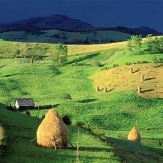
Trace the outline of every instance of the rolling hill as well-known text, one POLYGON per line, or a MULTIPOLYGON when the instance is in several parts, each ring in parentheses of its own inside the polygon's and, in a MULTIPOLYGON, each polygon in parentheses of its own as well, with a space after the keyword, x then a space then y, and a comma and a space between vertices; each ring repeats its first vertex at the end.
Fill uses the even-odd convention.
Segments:
POLYGON ((53 16, 45 17, 41 17, 33 18, 2 24, 0 24, 0 39, 3 39, 8 41, 31 42, 53 43, 76 44, 100 44, 116 42, 125 41, 131 37, 131 35, 141 35, 144 37, 148 35, 148 34, 152 34, 153 36, 157 36, 162 35, 162 33, 148 27, 129 28, 125 27, 118 26, 116 27, 96 27, 86 22, 70 18, 64 15, 51 15, 53 16))
POLYGON ((51 30, 27 31, 22 30, 20 31, 12 31, 4 32, 0 33, 0 39, 6 40, 6 41, 25 42, 29 42, 48 43, 55 43, 74 44, 96 44, 109 43, 116 42, 125 41, 131 37, 131 35, 129 34, 124 33, 116 31, 98 31, 78 32, 73 32, 51 29, 51 30))
POLYGON ((94 26, 89 24, 90 23, 82 22, 82 21, 70 18, 64 15, 51 15, 53 16, 46 17, 42 17, 32 18, 24 20, 12 22, 11 23, 1 24, 0 27, 0 32, 8 31, 19 30, 31 29, 34 27, 37 29, 60 29, 68 31, 91 31, 97 29, 94 26))
MULTIPOLYGON (((37 46, 41 49, 50 51, 54 45, 52 44, 30 43, 12 42, 0 40, 2 58, 0 60, 0 124, 4 127, 7 136, 4 150, 0 156, 0 162, 34 162, 34 163, 54 161, 58 163, 63 162, 76 162, 77 129, 80 128, 79 140, 79 158, 80 162, 96 163, 101 162, 111 162, 115 163, 126 162, 139 162, 143 163, 150 162, 163 162, 163 148, 161 144, 163 143, 163 130, 162 119, 163 115, 162 108, 163 103, 162 96, 162 63, 153 63, 153 54, 148 54, 136 55, 126 49, 126 42, 115 43, 106 45, 68 45, 69 54, 65 65, 56 67, 52 65, 48 54, 41 59, 35 60, 33 64, 30 63, 29 58, 14 56, 18 47, 22 55, 26 47, 33 47, 37 46), (61 116, 69 115, 73 125, 67 126, 70 134, 69 139, 76 149, 74 151, 69 144, 69 148, 65 150, 58 150, 43 148, 39 147, 35 141, 27 143, 35 137, 36 131, 38 126, 42 120, 42 116, 48 111, 47 105, 54 106, 61 116), (36 109, 30 111, 31 116, 25 115, 25 111, 18 111, 14 112, 6 109, 6 106, 12 106, 17 97, 32 97, 36 105, 36 109), (126 140, 129 132, 133 126, 137 127, 141 136, 141 144, 126 140), (66 93, 72 96, 71 100, 62 97, 66 93), (142 88, 142 92, 138 95, 137 88, 139 84, 142 88), (45 108, 38 111, 38 105, 45 108), (96 91, 96 85, 99 85, 100 90, 96 91), (107 86, 108 91, 104 92, 104 86, 107 86), (132 66, 133 73, 128 72, 132 66), (141 82, 141 74, 145 76, 141 82)), ((35 53, 40 57, 43 53, 35 53)), ((157 56, 162 57, 162 54, 156 54, 157 56)))

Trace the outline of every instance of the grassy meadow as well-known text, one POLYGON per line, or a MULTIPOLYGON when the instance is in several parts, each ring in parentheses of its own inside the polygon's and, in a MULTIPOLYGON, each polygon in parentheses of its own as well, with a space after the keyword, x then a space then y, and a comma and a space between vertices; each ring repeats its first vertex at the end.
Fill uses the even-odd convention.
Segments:
MULTIPOLYGON (((49 51, 42 60, 36 60, 31 64, 29 58, 7 58, 1 57, 0 62, 0 123, 4 128, 6 132, 6 145, 2 150, 0 147, 0 161, 5 163, 20 162, 30 162, 34 163, 47 162, 72 162, 89 163, 109 162, 114 163, 125 162, 129 163, 138 162, 163 162, 163 127, 162 123, 163 113, 163 96, 162 75, 161 73, 163 69, 161 64, 153 63, 153 57, 151 54, 139 55, 133 55, 125 49, 125 43, 120 42, 116 44, 96 45, 68 45, 68 59, 64 66, 60 66, 56 67, 52 65, 48 53, 54 44, 36 44, 49 51), (69 143, 68 149, 64 150, 57 150, 44 148, 37 146, 36 140, 28 142, 36 136, 37 129, 42 120, 42 116, 48 111, 48 108, 37 110, 37 106, 50 105, 56 109, 62 117, 68 115, 72 121, 72 125, 68 125, 69 133, 69 140, 74 145, 74 150, 69 143), (34 110, 30 110, 31 116, 27 116, 24 111, 10 111, 6 109, 6 105, 13 105, 16 98, 29 97, 34 99, 36 107, 34 110), (136 126, 141 136, 141 144, 127 140, 127 135, 134 125, 136 126), (72 99, 64 99, 62 95, 66 93, 70 94, 72 99), (79 141, 79 160, 77 160, 77 141, 79 141), (138 86, 142 87, 142 92, 138 94, 137 90, 138 86), (99 86, 99 91, 96 91, 96 86, 99 86), (128 71, 132 67, 133 73, 128 71), (105 86, 108 91, 103 91, 105 86), (141 81, 141 75, 145 77, 141 81), (80 130, 78 135, 78 126, 80 130)), ((0 46, 5 48, 7 44, 13 48, 4 49, 3 54, 1 49, 1 56, 10 55, 9 50, 19 48, 23 55, 23 49, 27 46, 31 46, 35 44, 1 41, 0 46)))
POLYGON ((88 43, 95 44, 104 43, 115 42, 124 41, 130 38, 131 35, 129 34, 116 31, 110 31, 112 30, 104 31, 100 30, 98 31, 78 32, 71 32, 59 30, 51 29, 53 30, 40 30, 39 35, 37 32, 35 33, 24 31, 12 31, 4 32, 0 33, 0 39, 16 42, 32 42, 51 43, 58 43, 77 44, 90 44, 88 43))

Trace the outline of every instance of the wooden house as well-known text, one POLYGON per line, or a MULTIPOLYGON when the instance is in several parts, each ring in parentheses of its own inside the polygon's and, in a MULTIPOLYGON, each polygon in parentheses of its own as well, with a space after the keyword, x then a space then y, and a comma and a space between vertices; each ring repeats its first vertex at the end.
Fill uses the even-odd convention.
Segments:
POLYGON ((31 98, 19 98, 15 100, 15 102, 14 106, 16 110, 20 110, 33 109, 35 105, 34 102, 35 101, 31 98))

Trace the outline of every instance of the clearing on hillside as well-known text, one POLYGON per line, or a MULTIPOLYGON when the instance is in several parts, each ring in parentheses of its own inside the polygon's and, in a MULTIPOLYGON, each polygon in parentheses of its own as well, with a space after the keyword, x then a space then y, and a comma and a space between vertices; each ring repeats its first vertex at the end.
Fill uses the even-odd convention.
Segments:
POLYGON ((163 98, 163 85, 162 87, 163 75, 162 77, 163 67, 161 66, 157 66, 153 64, 136 64, 132 65, 126 65, 113 68, 106 70, 100 71, 96 73, 92 76, 91 77, 94 81, 94 85, 95 89, 98 85, 100 91, 104 89, 105 86, 107 88, 107 92, 114 91, 116 91, 137 90, 139 86, 141 88, 141 92, 139 94, 140 96, 145 97, 152 97, 163 98), (133 71, 131 74, 130 70, 131 66, 133 71), (144 79, 142 81, 142 74, 144 79))

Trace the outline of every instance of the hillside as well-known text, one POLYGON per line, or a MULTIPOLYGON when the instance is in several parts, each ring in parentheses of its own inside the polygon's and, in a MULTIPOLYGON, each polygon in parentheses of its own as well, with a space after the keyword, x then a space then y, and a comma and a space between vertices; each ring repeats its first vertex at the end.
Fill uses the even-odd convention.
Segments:
POLYGON ((98 72, 91 77, 94 81, 94 87, 99 86, 100 90, 104 88, 106 85, 107 90, 110 91, 117 91, 136 90, 137 92, 138 87, 142 87, 141 88, 142 93, 138 94, 143 97, 163 98, 163 89, 162 84, 163 78, 161 74, 163 70, 163 67, 158 67, 153 64, 147 64, 143 65, 135 64, 136 65, 126 66, 117 66, 119 67, 108 69, 110 70, 105 70, 98 72), (132 68, 132 73, 130 72, 130 68, 132 68), (142 74, 144 79, 142 80, 141 78, 142 74))
POLYGON ((118 26, 116 27, 96 27, 88 23, 83 21, 70 18, 64 15, 51 15, 53 16, 45 17, 40 17, 23 20, 1 24, 0 25, 0 39, 3 39, 8 41, 29 42, 52 43, 76 44, 98 44, 111 43, 116 42, 125 41, 131 37, 131 35, 141 35, 145 38, 148 34, 152 34, 154 36, 159 36, 163 34, 163 33, 157 31, 148 27, 144 27, 130 28, 118 26))
POLYGON ((0 32, 9 31, 17 30, 21 31, 22 30, 31 29, 32 31, 32 28, 41 29, 60 29, 70 31, 91 31, 96 29, 97 28, 85 22, 82 22, 82 21, 70 18, 64 15, 51 15, 53 16, 46 17, 42 17, 32 18, 24 20, 12 22, 11 23, 1 24, 0 27, 0 32))
POLYGON ((131 35, 129 34, 124 33, 115 31, 98 31, 78 32, 71 32, 53 29, 49 30, 40 30, 32 31, 30 30, 26 31, 20 30, 22 31, 11 31, 0 33, 0 39, 6 40, 6 41, 25 42, 30 42, 49 43, 55 43, 74 44, 92 44, 109 43, 123 41, 125 41, 131 37, 131 35))
MULTIPOLYGON (((112 162, 114 163, 127 162, 131 163, 136 161, 142 163, 151 162, 163 162, 163 149, 162 145, 163 141, 163 132, 162 119, 163 115, 162 108, 163 103, 162 96, 162 79, 161 75, 162 69, 162 63, 153 63, 153 54, 148 54, 136 55, 129 51, 125 48, 126 42, 99 46, 92 45, 69 45, 69 51, 72 47, 77 50, 74 54, 70 51, 65 65, 56 67, 52 63, 47 53, 42 59, 35 60, 31 65, 29 58, 9 56, 18 46, 20 49, 20 55, 26 47, 36 46, 49 51, 54 45, 35 43, 31 44, 27 43, 1 41, 0 44, 3 51, 3 56, 0 60, 0 123, 5 128, 7 136, 7 145, 4 154, 0 156, 1 162, 34 162, 34 163, 50 161, 54 160, 58 163, 63 162, 76 162, 76 149, 72 150, 71 146, 65 150, 58 150, 42 148, 37 146, 36 140, 26 145, 27 142, 35 137, 36 129, 42 120, 42 116, 49 110, 46 106, 53 106, 59 113, 62 117, 68 115, 73 123, 68 127, 70 135, 69 140, 76 148, 77 139, 77 128, 80 127, 79 144, 79 161, 84 163, 87 162, 93 163, 104 162, 112 162), (36 109, 30 111, 31 116, 24 115, 25 111, 12 111, 6 110, 6 106, 12 105, 17 97, 29 97, 34 99, 36 105, 36 109), (129 132, 136 125, 141 136, 141 144, 126 140, 129 132), (138 95, 137 90, 138 85, 142 86, 142 92, 138 95), (68 93, 72 99, 66 99, 64 95, 68 93), (144 81, 141 81, 141 74, 144 74, 144 81), (108 91, 104 91, 104 86, 107 86, 108 91), (133 73, 128 72, 132 66, 133 73), (99 86, 99 91, 95 90, 97 85, 99 86), (38 113, 38 106, 42 107, 38 113), (8 54, 8 60, 4 57, 8 54)), ((40 53, 36 53, 38 58, 43 55, 40 53)), ((157 54, 158 57, 162 57, 162 54, 157 54)))

